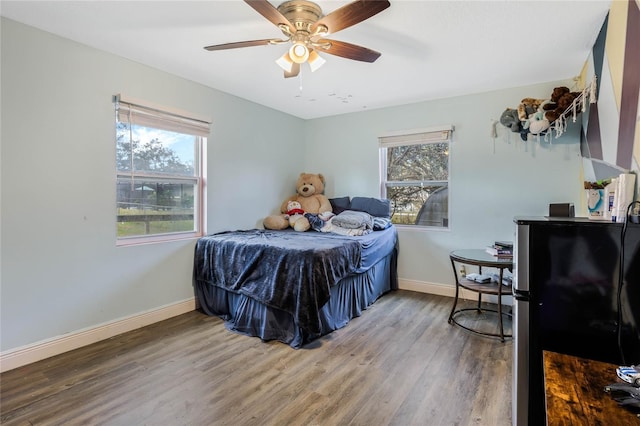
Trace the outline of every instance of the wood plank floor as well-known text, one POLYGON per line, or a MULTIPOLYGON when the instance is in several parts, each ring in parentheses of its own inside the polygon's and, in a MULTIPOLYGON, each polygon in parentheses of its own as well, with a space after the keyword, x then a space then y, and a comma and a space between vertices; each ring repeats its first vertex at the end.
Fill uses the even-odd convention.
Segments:
MULTIPOLYGON (((467 425, 511 425, 511 375, 512 343, 479 337, 447 323, 452 298, 400 290, 387 294, 345 327, 298 350, 277 342, 266 342, 227 331, 222 320, 195 311, 76 350, 4 373, 0 377, 1 421, 3 425, 467 425)), ((487 317, 483 323, 497 323, 496 317, 487 317)), ((511 322, 506 320, 507 331, 511 332, 511 322)))

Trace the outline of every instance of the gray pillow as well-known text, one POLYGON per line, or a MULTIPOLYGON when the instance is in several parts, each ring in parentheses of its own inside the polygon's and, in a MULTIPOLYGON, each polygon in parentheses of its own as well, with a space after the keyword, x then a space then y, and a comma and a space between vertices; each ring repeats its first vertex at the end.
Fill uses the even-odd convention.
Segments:
POLYGON ((342 228, 351 229, 363 228, 372 229, 373 227, 373 218, 368 213, 364 212, 350 210, 346 210, 332 218, 332 222, 333 224, 342 228))
POLYGON ((350 208, 350 198, 349 196, 345 196, 343 197, 333 198, 329 199, 330 203, 332 207, 332 212, 337 215, 338 214, 350 208))
POLYGON ((369 213, 371 216, 380 217, 384 217, 389 218, 391 215, 390 200, 386 199, 382 199, 370 197, 355 197, 351 200, 350 209, 353 210, 361 211, 369 213))

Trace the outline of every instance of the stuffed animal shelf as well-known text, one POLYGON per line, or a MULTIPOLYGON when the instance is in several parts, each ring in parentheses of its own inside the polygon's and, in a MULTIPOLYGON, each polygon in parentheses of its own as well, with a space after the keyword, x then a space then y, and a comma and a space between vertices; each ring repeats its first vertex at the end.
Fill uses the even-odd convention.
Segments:
POLYGON ((567 87, 558 87, 554 88, 549 99, 523 98, 516 109, 506 108, 500 119, 500 123, 515 133, 519 133, 522 140, 526 141, 529 133, 536 135, 543 135, 553 130, 558 138, 566 130, 566 117, 571 114, 575 123, 577 113, 586 111, 587 99, 591 103, 596 103, 596 77, 594 76, 590 85, 580 92, 573 92, 567 87))
POLYGON ((296 193, 282 202, 280 209, 281 214, 268 216, 264 219, 263 224, 264 228, 274 230, 282 230, 292 226, 294 230, 303 232, 311 228, 308 220, 303 214, 308 213, 319 214, 333 211, 331 205, 327 197, 323 195, 325 182, 324 176, 320 174, 302 173, 298 178, 296 185, 296 193), (290 223, 292 214, 287 213, 291 210, 289 202, 295 202, 292 213, 296 215, 297 211, 300 210, 304 213, 300 216, 294 218, 293 225, 290 223))

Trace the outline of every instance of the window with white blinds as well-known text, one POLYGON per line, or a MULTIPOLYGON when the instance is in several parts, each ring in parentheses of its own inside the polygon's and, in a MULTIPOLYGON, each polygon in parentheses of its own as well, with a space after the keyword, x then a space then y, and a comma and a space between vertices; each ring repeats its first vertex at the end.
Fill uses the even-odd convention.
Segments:
POLYGON ((162 241, 201 236, 204 231, 204 169, 203 164, 205 144, 210 131, 210 121, 183 112, 157 106, 118 95, 114 96, 116 133, 116 201, 117 245, 124 245, 145 242, 162 241))
POLYGON ((454 129, 452 125, 442 126, 390 134, 379 137, 381 176, 381 197, 390 199, 392 208, 392 222, 397 225, 403 225, 446 228, 449 226, 448 208, 449 204, 449 150, 452 134, 454 129))

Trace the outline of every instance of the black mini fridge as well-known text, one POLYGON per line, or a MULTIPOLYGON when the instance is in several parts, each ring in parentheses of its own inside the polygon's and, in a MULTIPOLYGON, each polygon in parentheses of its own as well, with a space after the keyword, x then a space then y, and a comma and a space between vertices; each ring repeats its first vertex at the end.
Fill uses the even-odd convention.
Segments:
MULTIPOLYGON (((542 425, 546 424, 542 351, 547 350, 617 364, 640 364, 640 225, 593 221, 585 218, 515 218, 516 227, 514 260, 513 309, 514 352, 513 363, 513 426, 542 425)), ((612 381, 616 378, 613 370, 612 381)))

